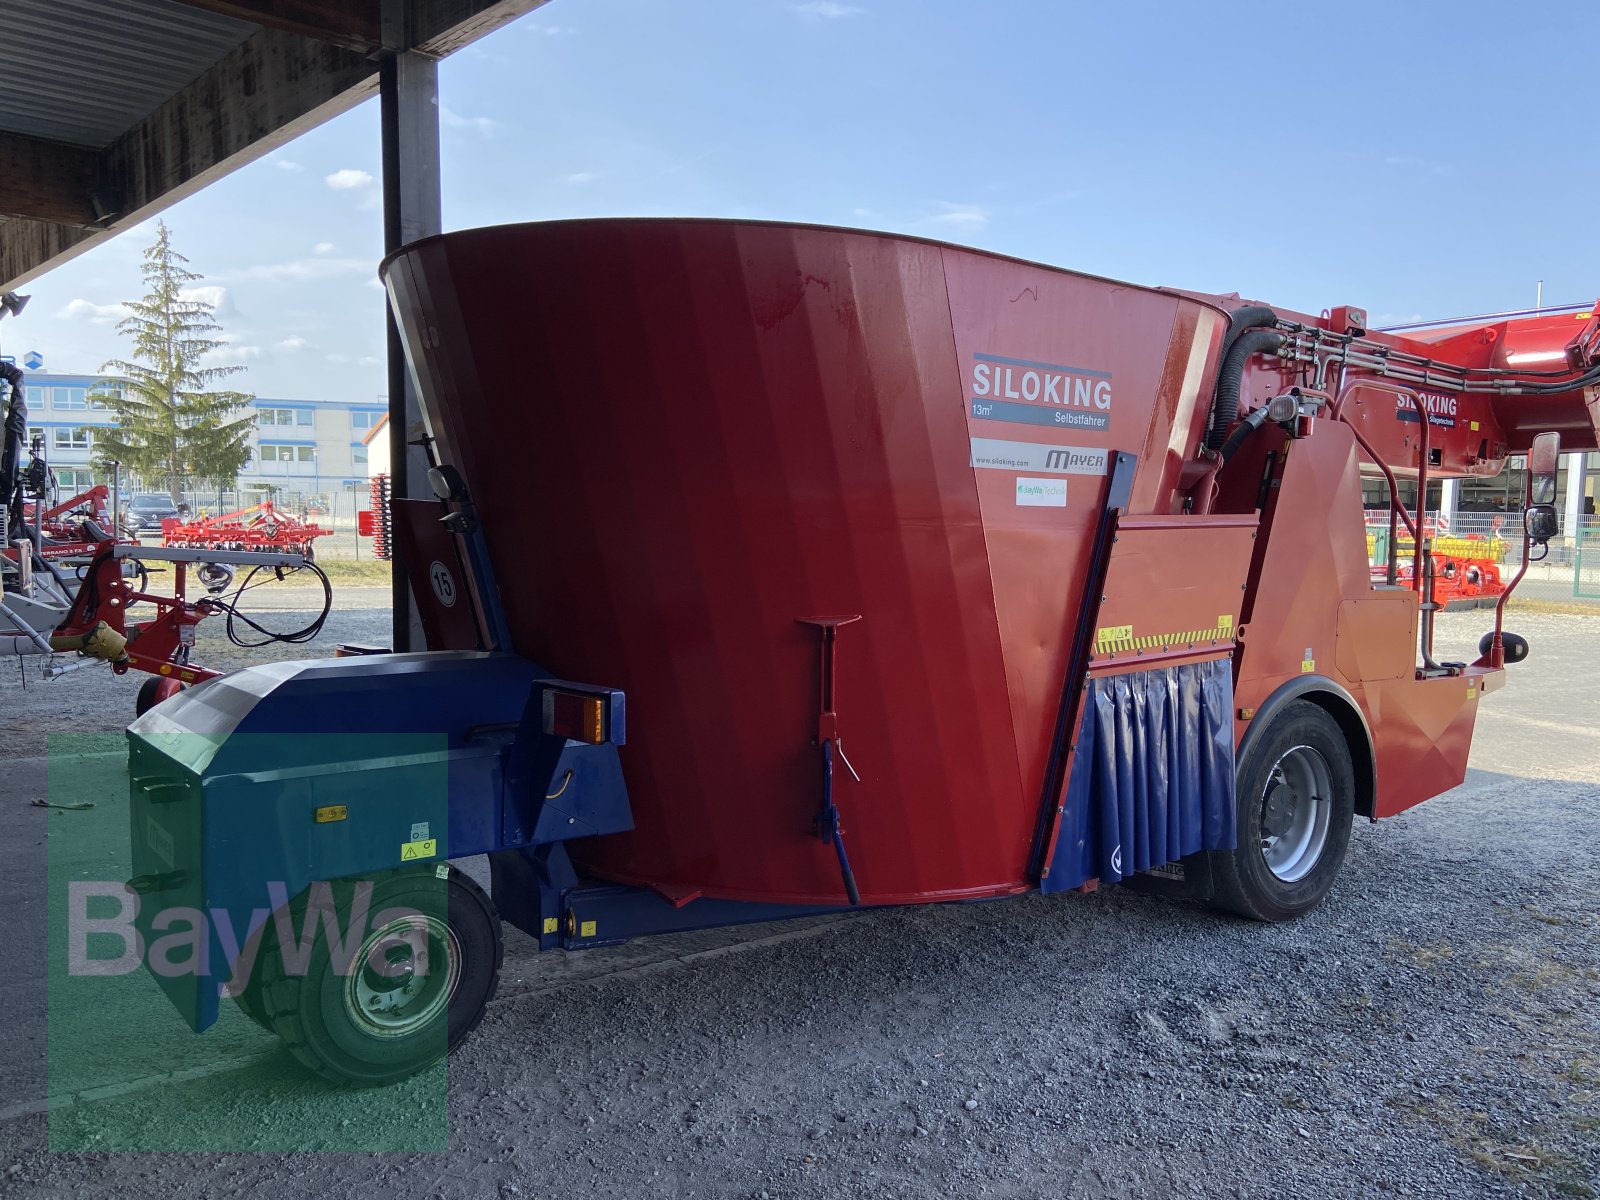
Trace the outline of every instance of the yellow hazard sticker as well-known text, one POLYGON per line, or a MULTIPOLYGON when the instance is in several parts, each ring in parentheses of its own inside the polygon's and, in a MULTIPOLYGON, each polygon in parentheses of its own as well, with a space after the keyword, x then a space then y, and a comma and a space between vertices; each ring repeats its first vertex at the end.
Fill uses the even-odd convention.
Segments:
POLYGON ((1112 627, 1104 627, 1097 631, 1097 643, 1102 651, 1110 649, 1117 643, 1131 641, 1133 636, 1133 628, 1131 624, 1112 627))
POLYGON ((543 919, 542 928, 543 934, 550 935, 555 934, 559 932, 559 919, 554 917, 547 917, 543 919))
POLYGON ((597 922, 593 920, 581 922, 580 929, 580 936, 587 938, 597 936, 597 922))
POLYGON ((1204 644, 1232 640, 1235 620, 1231 614, 1220 614, 1214 627, 1134 636, 1133 625, 1104 627, 1096 632, 1096 651, 1101 654, 1161 652, 1172 649, 1191 649, 1204 644))
POLYGON ((437 839, 427 839, 403 843, 401 847, 401 861, 407 861, 421 860, 435 857, 437 853, 437 839))
POLYGON ((1476 685, 1469 685, 1466 690, 1466 698, 1470 700, 1475 698, 1477 693, 1476 685))
POLYGON ((1301 661, 1300 668, 1301 673, 1312 673, 1315 669, 1315 660, 1308 658, 1301 661))

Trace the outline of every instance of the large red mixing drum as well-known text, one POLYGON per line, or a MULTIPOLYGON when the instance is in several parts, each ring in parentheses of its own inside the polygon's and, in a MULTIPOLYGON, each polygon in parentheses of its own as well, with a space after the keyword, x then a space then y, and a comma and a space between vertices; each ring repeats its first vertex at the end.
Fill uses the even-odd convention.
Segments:
POLYGON ((835 851, 817 836, 823 633, 809 618, 860 616, 836 627, 836 730, 843 756, 834 793, 864 904, 1004 895, 1035 885, 1029 870, 1093 528, 1104 501, 1109 451, 1136 455, 1131 512, 1170 513, 1178 469, 1206 421, 1202 385, 1227 318, 1203 301, 935 243, 835 229, 720 221, 595 220, 482 229, 425 240, 391 259, 385 268, 441 458, 460 467, 473 490, 515 650, 559 675, 624 688, 630 710, 623 762, 637 829, 573 848, 593 873, 667 893, 813 905, 843 902, 835 851))

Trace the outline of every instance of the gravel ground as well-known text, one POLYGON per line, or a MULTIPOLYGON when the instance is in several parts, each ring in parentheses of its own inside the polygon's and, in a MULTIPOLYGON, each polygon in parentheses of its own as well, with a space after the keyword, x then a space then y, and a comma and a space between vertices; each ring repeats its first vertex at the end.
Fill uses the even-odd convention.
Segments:
MULTIPOLYGON (((1326 905, 1292 925, 1262 927, 1116 887, 1096 894, 905 910, 645 940, 628 947, 540 958, 521 934, 509 934, 504 983, 481 1028, 441 1072, 383 1092, 347 1093, 305 1080, 266 1036, 239 1022, 211 1035, 215 1061, 189 1078, 138 1077, 105 1100, 80 1095, 48 1118, 53 1144, 194 1145, 209 1121, 235 1118, 247 1145, 270 1146, 291 1121, 308 1149, 384 1143, 448 1084, 448 1150, 440 1153, 215 1153, 128 1155, 48 1151, 39 1073, 0 1096, 0 1191, 27 1196, 343 1196, 393 1190, 421 1196, 964 1197, 1596 1196, 1600 1191, 1600 700, 1588 666, 1600 657, 1600 618, 1527 614, 1511 624, 1532 640, 1534 657, 1482 705, 1469 780, 1454 792, 1377 826, 1357 825, 1345 874, 1326 905)), ((41 687, 37 727, 115 726, 102 693, 69 677, 41 687)), ((1441 657, 1469 656, 1485 615, 1448 613, 1440 622, 1441 657)), ((338 612, 323 638, 381 639, 386 613, 338 612)), ((21 1016, 20 1046, 36 1046, 43 983, 3 1005, 21 1016)), ((35 808, 14 845, 42 842, 46 821, 35 808)))

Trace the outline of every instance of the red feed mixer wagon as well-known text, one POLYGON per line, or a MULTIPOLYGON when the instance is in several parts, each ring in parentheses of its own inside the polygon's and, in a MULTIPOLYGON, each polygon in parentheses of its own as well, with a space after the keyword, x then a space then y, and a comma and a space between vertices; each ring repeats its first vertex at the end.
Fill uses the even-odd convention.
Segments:
POLYGON ((269 904, 302 914, 315 884, 375 881, 371 905, 400 894, 422 907, 421 935, 376 926, 342 987, 275 969, 271 921, 252 978, 215 938, 208 978, 161 981, 197 1029, 215 1019, 218 978, 305 1062, 331 1076, 374 1083, 413 1071, 465 1036, 494 986, 502 918, 551 948, 580 949, 646 933, 839 909, 1083 890, 1139 874, 1263 921, 1303 914, 1333 886, 1355 816, 1391 816, 1462 781, 1477 706, 1528 647, 1501 628, 1502 602, 1476 661, 1444 662, 1433 651, 1429 538, 1418 513, 1391 502, 1388 564, 1375 579, 1366 558, 1362 473, 1416 480, 1498 472, 1511 452, 1532 455, 1524 561, 1554 535, 1555 434, 1572 450, 1596 446, 1600 324, 1592 314, 1496 318, 1405 337, 1374 331, 1352 306, 1313 316, 1222 297, 1130 285, 930 241, 829 228, 696 220, 595 220, 482 229, 426 239, 390 257, 383 270, 424 408, 435 500, 394 500, 394 531, 422 610, 429 652, 252 668, 190 690, 131 727, 136 885, 153 912, 164 901, 233 913, 236 929, 269 904), (490 853, 492 898, 445 861, 490 853), (271 753, 257 735, 281 735, 295 779, 255 772, 271 753), (1398 545, 1410 533, 1411 582, 1403 581, 1398 545))

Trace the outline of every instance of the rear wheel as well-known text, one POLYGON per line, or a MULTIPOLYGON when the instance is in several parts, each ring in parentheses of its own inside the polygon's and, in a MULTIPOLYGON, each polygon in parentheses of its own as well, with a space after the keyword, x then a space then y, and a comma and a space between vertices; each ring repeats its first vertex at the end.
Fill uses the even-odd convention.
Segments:
POLYGON ((1217 905, 1256 920, 1279 921, 1299 916, 1321 902, 1331 888, 1347 852, 1354 810, 1355 782, 1350 750, 1339 725, 1325 710, 1310 701, 1296 700, 1270 718, 1270 725, 1254 740, 1237 770, 1237 849, 1212 853, 1211 860, 1217 905))
MULTIPOLYGON (((425 1069, 454 1049, 477 1025, 497 987, 503 952, 499 921, 491 900, 471 878, 450 867, 444 879, 429 868, 391 873, 374 879, 365 921, 350 929, 359 881, 336 881, 327 893, 349 954, 341 963, 329 941, 327 920, 318 920, 309 961, 299 965, 277 950, 277 934, 271 934, 258 965, 262 985, 245 1010, 258 1006, 267 1023, 300 1062, 329 1080, 360 1085, 386 1085, 425 1069)), ((307 916, 314 903, 313 891, 301 895, 289 908, 290 927, 296 940, 303 940, 307 916)))

